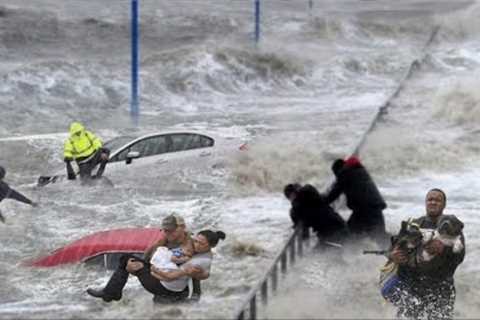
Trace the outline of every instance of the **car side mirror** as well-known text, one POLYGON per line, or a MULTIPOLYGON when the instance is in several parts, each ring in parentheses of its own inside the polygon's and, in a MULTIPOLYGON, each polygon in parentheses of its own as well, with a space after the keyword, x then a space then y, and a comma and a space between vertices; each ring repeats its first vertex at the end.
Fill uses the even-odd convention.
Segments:
POLYGON ((126 164, 128 164, 132 163, 132 160, 140 157, 140 153, 137 151, 130 151, 126 156, 126 164))

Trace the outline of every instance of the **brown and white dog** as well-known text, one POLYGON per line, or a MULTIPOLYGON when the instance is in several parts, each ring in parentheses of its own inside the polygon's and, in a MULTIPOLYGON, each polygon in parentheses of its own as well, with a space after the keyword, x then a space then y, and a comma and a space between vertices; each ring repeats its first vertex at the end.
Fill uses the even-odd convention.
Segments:
MULTIPOLYGON (((464 225, 456 216, 452 215, 442 215, 439 220, 437 225, 437 229, 419 229, 422 234, 422 246, 429 242, 433 240, 440 240, 444 245, 448 247, 452 247, 452 251, 456 253, 460 252, 464 246, 461 239, 461 236, 464 225)), ((429 254, 426 250, 422 249, 418 257, 418 262, 427 262, 431 260, 434 256, 429 254)))

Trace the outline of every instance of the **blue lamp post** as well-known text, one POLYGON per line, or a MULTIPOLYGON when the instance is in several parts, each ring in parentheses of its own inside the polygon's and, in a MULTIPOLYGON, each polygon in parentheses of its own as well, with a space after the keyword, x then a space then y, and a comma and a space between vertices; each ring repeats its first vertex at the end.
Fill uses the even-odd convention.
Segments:
POLYGON ((138 52, 139 48, 138 43, 139 42, 138 37, 139 33, 138 22, 138 0, 132 0, 131 3, 131 103, 130 114, 132 119, 137 126, 138 122, 139 112, 138 87, 138 72, 139 66, 138 59, 139 55, 138 52))
POLYGON ((260 39, 260 0, 255 0, 255 42, 257 45, 260 39))

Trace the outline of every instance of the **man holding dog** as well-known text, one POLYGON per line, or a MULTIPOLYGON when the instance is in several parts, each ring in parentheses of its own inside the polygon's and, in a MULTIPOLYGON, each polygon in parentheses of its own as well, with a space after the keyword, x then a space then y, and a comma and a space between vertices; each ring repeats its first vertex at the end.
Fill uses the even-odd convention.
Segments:
MULTIPOLYGON (((444 245, 442 241, 435 239, 425 244, 424 250, 434 257, 430 261, 414 266, 407 265, 408 255, 394 240, 392 244, 392 250, 389 258, 398 265, 398 276, 400 280, 403 294, 393 302, 399 309, 399 316, 405 316, 409 318, 421 318, 425 316, 429 319, 452 319, 453 315, 455 298, 454 275, 456 269, 463 261, 465 254, 465 240, 461 230, 463 224, 456 219, 463 247, 459 252, 455 252, 452 247, 444 245)), ((431 189, 426 196, 426 215, 413 221, 421 228, 428 229, 438 229, 440 220, 444 219, 443 211, 446 205, 446 195, 441 189, 431 189)), ((454 222, 451 227, 455 227, 454 222)))

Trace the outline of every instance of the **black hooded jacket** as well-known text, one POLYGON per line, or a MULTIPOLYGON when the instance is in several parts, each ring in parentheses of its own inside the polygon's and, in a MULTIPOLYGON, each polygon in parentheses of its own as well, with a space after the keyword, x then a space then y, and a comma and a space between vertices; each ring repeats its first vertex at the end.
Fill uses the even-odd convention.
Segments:
POLYGON ((353 211, 362 211, 362 209, 369 209, 373 208, 382 210, 386 208, 386 204, 378 189, 366 169, 359 162, 358 164, 351 166, 346 165, 337 173, 335 181, 326 197, 327 204, 329 204, 336 200, 343 192, 345 194, 347 201, 347 206, 353 211))
POLYGON ((342 217, 331 208, 316 188, 308 184, 299 189, 295 198, 292 203, 292 207, 290 211, 290 216, 295 226, 300 222, 304 222, 305 226, 312 227, 315 232, 317 232, 318 236, 328 237, 337 233, 346 231, 347 229, 346 224, 342 217))

